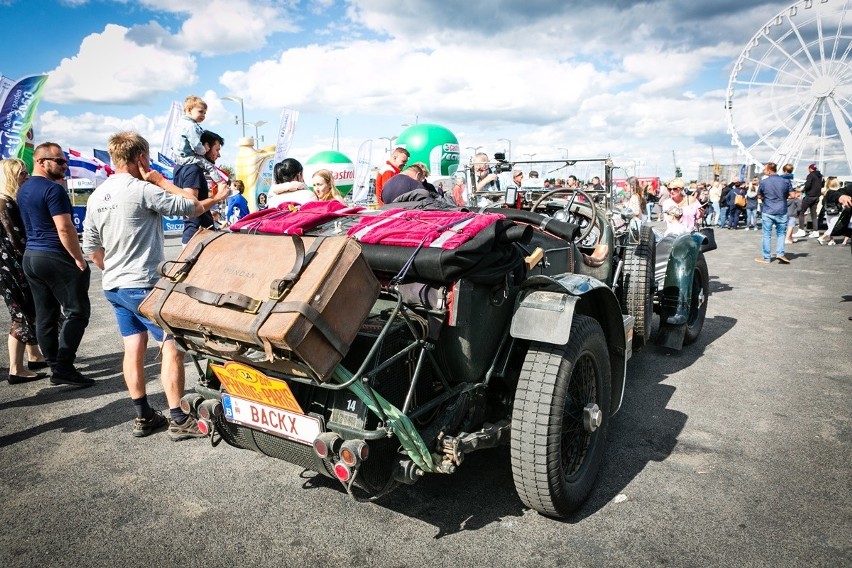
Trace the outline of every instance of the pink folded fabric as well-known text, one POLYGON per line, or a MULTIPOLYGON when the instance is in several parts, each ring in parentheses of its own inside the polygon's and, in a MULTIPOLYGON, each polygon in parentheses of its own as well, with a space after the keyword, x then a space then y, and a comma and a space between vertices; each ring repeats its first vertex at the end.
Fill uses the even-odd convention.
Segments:
POLYGON ((348 230, 347 235, 363 243, 413 247, 420 245, 448 250, 454 249, 471 239, 483 229, 500 219, 504 219, 505 215, 488 213, 482 214, 454 211, 439 211, 396 209, 389 209, 377 215, 366 216, 356 225, 348 230))
POLYGON ((350 207, 337 201, 313 201, 302 205, 291 203, 282 203, 277 208, 260 211, 250 214, 231 226, 232 231, 246 230, 252 232, 259 232, 273 234, 303 235, 306 231, 333 219, 362 211, 363 207, 350 207))

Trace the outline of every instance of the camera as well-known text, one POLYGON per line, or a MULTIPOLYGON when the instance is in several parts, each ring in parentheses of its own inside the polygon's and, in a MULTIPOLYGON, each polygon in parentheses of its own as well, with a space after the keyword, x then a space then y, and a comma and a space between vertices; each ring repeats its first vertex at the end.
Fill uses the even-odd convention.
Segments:
POLYGON ((495 173, 511 172, 513 166, 505 160, 505 153, 494 153, 494 159, 496 162, 492 168, 495 173))

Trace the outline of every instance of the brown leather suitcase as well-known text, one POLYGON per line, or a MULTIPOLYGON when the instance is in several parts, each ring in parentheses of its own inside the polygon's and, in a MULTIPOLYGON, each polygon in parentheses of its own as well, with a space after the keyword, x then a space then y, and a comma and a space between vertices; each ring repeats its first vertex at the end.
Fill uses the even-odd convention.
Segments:
POLYGON ((302 237, 286 235, 261 235, 201 230, 191 239, 177 260, 163 262, 159 268, 161 279, 139 307, 139 311, 174 336, 185 348, 307 376, 313 375, 325 381, 347 351, 378 297, 379 283, 361 253, 360 244, 346 237, 302 237))

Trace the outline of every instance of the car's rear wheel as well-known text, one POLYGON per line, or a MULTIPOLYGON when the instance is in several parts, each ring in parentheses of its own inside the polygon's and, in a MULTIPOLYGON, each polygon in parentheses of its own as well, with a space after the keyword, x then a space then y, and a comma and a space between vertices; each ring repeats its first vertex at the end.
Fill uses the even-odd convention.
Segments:
POLYGON ((568 345, 562 346, 534 343, 530 346, 520 374, 513 407, 511 445, 512 468, 515 487, 523 503, 543 514, 561 517, 569 515, 579 508, 591 492, 604 455, 610 408, 610 365, 605 337, 599 323, 590 317, 577 315, 572 323, 568 345))
POLYGON ((703 253, 699 253, 693 273, 693 280, 691 294, 689 314, 687 319, 685 336, 684 337, 684 344, 692 344, 697 340, 702 330, 705 319, 707 307, 707 301, 709 294, 709 273, 705 258, 703 253))

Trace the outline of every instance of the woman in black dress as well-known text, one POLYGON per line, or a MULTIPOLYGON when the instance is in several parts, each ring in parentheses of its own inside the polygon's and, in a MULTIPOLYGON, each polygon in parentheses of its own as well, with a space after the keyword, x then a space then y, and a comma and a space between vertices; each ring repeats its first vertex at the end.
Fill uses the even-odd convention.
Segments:
POLYGON ((46 373, 34 373, 33 369, 47 368, 37 344, 35 329, 35 308, 32 294, 22 269, 22 259, 26 242, 25 230, 16 201, 17 190, 28 177, 26 166, 23 161, 13 158, 0 160, 0 281, 2 285, 3 295, 11 317, 11 328, 8 340, 9 358, 9 383, 14 384, 46 377, 46 373), (24 354, 26 350, 30 362, 24 366, 24 354))

